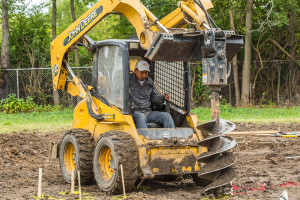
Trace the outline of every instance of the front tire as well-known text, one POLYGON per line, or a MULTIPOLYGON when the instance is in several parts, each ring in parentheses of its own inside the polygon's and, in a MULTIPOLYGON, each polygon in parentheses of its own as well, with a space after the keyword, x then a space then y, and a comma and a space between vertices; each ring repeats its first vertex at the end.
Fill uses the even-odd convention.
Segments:
POLYGON ((67 132, 64 137, 62 141, 60 146, 59 159, 62 176, 67 183, 71 183, 71 172, 74 171, 75 180, 77 180, 77 174, 80 169, 81 181, 82 184, 88 184, 92 183, 94 179, 93 175, 92 166, 92 160, 94 144, 94 139, 88 130, 80 129, 72 129, 67 132))
POLYGON ((122 191, 122 180, 121 175, 120 164, 122 164, 123 168, 126 191, 133 189, 137 177, 138 157, 138 153, 133 138, 127 133, 119 131, 109 131, 109 132, 102 134, 97 143, 94 151, 93 164, 93 168, 95 179, 100 189, 106 192, 113 193, 118 193, 122 191))

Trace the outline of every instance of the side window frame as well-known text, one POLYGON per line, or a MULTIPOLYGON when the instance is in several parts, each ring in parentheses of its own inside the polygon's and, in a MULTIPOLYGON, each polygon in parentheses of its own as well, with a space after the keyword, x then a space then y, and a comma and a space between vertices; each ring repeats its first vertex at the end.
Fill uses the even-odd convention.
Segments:
POLYGON ((130 114, 130 110, 129 85, 129 74, 130 70, 129 61, 129 54, 128 45, 126 42, 112 41, 107 41, 103 42, 98 43, 100 44, 95 45, 97 49, 95 53, 96 59, 95 57, 93 66, 92 75, 92 81, 91 85, 96 89, 97 88, 98 78, 98 64, 99 58, 98 54, 100 49, 106 46, 116 46, 120 47, 122 54, 122 61, 123 79, 122 84, 123 82, 123 108, 121 108, 123 114, 130 114))

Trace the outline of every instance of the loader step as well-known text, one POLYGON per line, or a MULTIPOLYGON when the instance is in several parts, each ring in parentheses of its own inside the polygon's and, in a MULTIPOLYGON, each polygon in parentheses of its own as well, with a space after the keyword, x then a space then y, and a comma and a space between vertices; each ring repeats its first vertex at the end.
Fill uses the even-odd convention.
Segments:
POLYGON ((139 135, 143 135, 146 139, 151 139, 155 140, 162 139, 168 139, 176 137, 177 138, 182 138, 186 139, 191 138, 194 133, 193 129, 191 128, 150 128, 152 129, 146 128, 142 128, 144 129, 137 129, 139 135))
POLYGON ((198 176, 199 176, 214 172, 227 168, 231 166, 236 162, 236 158, 233 154, 232 152, 224 152, 221 157, 218 159, 212 162, 205 164, 198 172, 198 176))

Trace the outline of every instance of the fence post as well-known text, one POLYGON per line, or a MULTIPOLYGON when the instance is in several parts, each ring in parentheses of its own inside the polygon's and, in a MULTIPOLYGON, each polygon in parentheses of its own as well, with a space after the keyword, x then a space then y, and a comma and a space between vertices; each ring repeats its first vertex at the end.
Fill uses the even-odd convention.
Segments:
POLYGON ((17 97, 19 100, 19 69, 18 67, 16 71, 17 73, 16 72, 17 77, 17 97))

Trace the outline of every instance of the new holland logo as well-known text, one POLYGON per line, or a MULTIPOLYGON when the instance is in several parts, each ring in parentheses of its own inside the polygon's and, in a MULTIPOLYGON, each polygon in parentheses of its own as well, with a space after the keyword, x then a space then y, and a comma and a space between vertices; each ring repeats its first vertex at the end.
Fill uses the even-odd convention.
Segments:
POLYGON ((70 31, 68 36, 64 39, 63 45, 65 46, 73 39, 84 29, 96 18, 103 12, 103 7, 101 4, 101 6, 92 11, 85 19, 81 20, 79 24, 71 31, 70 31))

